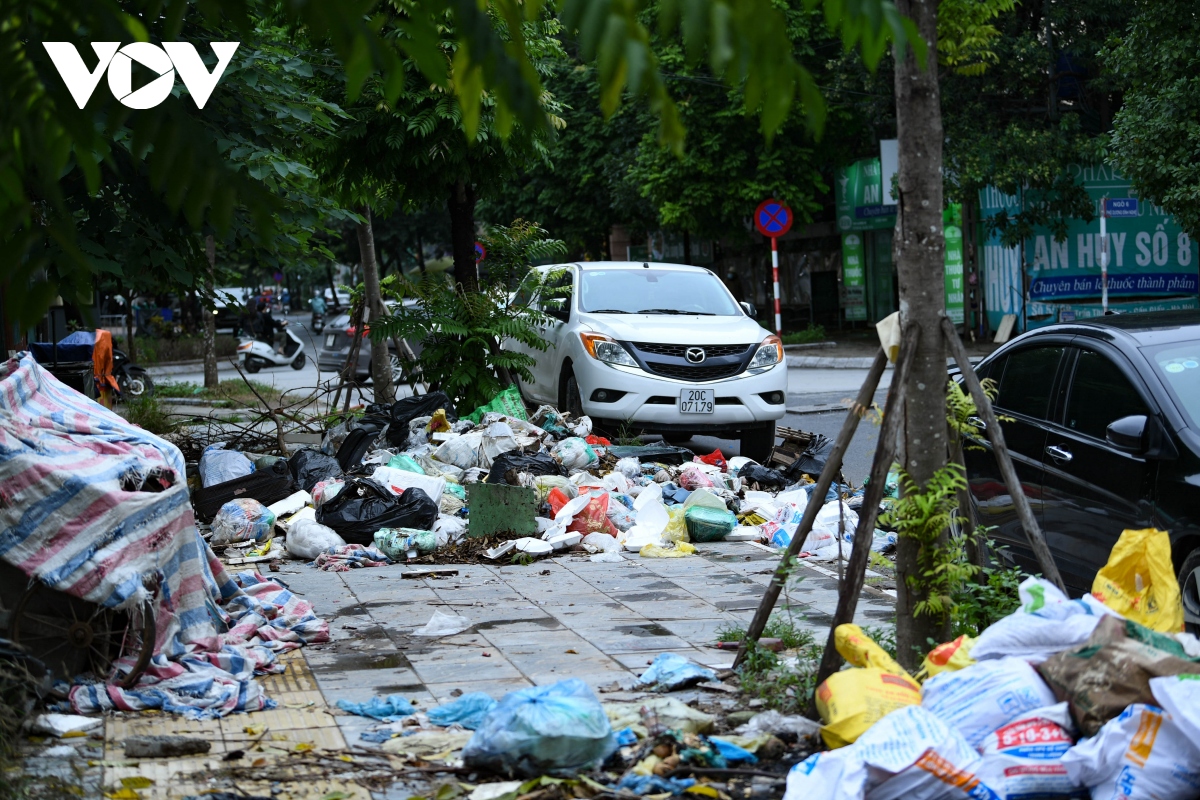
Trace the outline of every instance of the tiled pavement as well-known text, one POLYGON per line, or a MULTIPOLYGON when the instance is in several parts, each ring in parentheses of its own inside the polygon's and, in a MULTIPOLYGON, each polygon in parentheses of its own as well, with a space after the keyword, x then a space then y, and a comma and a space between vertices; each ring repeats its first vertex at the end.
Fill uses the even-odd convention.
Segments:
MULTIPOLYGON (((106 716, 101 759, 99 738, 79 741, 75 759, 34 758, 25 765, 32 774, 59 775, 77 796, 154 800, 186 797, 234 785, 241 793, 295 798, 404 798, 413 793, 405 783, 371 792, 350 778, 361 774, 332 769, 359 770, 364 757, 397 761, 361 739, 361 733, 378 723, 336 710, 337 700, 364 701, 375 695, 402 694, 422 710, 447 701, 461 692, 484 691, 496 697, 515 689, 578 676, 595 689, 616 683, 628 687, 658 653, 672 651, 712 667, 731 665, 734 653, 710 648, 722 628, 748 625, 777 564, 776 555, 746 543, 699 544, 697 557, 646 560, 630 553, 622 563, 592 563, 586 556, 566 555, 528 565, 460 565, 457 577, 405 579, 402 565, 331 574, 294 561, 270 575, 285 581, 331 623, 331 642, 284 654, 285 673, 258 678, 277 709, 197 722, 158 712, 106 716), (188 758, 124 760, 122 742, 133 734, 197 735, 213 742, 210 754, 188 758), (473 625, 457 636, 431 639, 415 635, 437 610, 466 618, 473 625), (248 752, 245 758, 226 763, 223 756, 236 749, 248 752)), ((788 614, 823 640, 837 602, 837 576, 828 567, 801 565, 776 612, 788 614)), ((893 600, 869 589, 860 598, 856 621, 867 626, 892 619, 893 600)), ((608 691, 604 699, 626 700, 636 693, 608 691)))
MULTIPOLYGON (((321 692, 332 706, 339 700, 363 701, 375 695, 399 693, 424 708, 451 700, 458 692, 485 691, 496 697, 514 689, 578 676, 595 689, 617 682, 627 687, 657 654, 670 651, 714 667, 731 665, 734 653, 711 648, 721 628, 747 626, 771 578, 778 557, 745 542, 698 545, 699 556, 674 559, 649 559, 630 554, 623 563, 593 563, 584 555, 566 555, 528 565, 460 565, 457 577, 405 579, 400 576, 410 568, 399 565, 329 574, 292 562, 275 574, 313 604, 319 615, 331 620, 331 643, 303 648, 321 692), (436 611, 465 617, 473 626, 457 636, 430 639, 416 635, 436 611)), ((802 565, 778 608, 824 640, 837 603, 837 578, 802 565)), ((859 601, 856 621, 863 625, 882 624, 894 616, 892 599, 865 591, 859 601)), ((348 741, 356 742, 371 721, 341 715, 337 718, 348 741)))

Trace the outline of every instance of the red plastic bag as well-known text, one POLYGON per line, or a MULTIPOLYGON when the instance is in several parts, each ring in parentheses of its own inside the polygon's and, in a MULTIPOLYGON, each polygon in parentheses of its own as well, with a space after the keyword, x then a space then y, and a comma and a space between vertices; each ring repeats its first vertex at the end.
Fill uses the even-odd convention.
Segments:
POLYGON ((700 462, 719 467, 723 472, 727 470, 727 462, 720 450, 718 449, 707 455, 693 457, 695 462, 700 462))
MULTIPOLYGON (((609 495, 606 491, 595 495, 591 495, 587 505, 575 515, 567 530, 585 535, 592 533, 604 533, 617 538, 619 531, 607 516, 609 501, 609 495)), ((547 498, 553 514, 557 514, 560 509, 570 501, 561 489, 555 488, 550 493, 547 498)))
POLYGON ((606 447, 611 446, 611 442, 607 439, 593 434, 586 437, 585 442, 590 445, 597 446, 604 446, 606 447))

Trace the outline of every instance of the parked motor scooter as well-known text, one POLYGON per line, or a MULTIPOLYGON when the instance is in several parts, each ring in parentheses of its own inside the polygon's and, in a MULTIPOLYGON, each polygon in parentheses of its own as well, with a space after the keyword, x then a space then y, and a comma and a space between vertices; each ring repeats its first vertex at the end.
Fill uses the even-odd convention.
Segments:
POLYGON ((132 363, 127 354, 119 349, 113 347, 113 375, 117 380, 122 399, 126 400, 137 397, 152 396, 155 390, 154 384, 146 369, 132 363))
POLYGON ((295 370, 303 369, 306 364, 306 357, 304 353, 304 344, 300 337, 288 327, 288 322, 278 323, 283 326, 284 344, 282 353, 276 350, 272 345, 254 338, 242 336, 237 347, 238 359, 249 373, 256 373, 264 367, 275 367, 290 366, 295 370))
POLYGON ((313 332, 320 334, 325 326, 325 314, 314 311, 312 314, 311 327, 313 332))

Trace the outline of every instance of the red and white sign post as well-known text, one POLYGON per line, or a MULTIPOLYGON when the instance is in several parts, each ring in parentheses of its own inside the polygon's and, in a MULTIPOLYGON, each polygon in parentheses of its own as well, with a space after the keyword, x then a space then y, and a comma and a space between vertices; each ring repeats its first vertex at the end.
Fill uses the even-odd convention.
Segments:
POLYGON ((773 199, 768 199, 760 203, 755 212, 754 219, 756 229, 771 240, 775 330, 777 335, 782 336, 779 274, 778 239, 789 231, 792 225, 793 217, 791 209, 782 203, 773 199))

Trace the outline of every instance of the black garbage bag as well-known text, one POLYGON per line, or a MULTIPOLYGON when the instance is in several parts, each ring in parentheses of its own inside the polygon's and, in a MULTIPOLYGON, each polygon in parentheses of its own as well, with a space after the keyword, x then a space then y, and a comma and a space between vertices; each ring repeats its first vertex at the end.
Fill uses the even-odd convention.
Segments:
POLYGON ((807 474, 815 478, 821 474, 827 463, 834 446, 834 441, 818 433, 800 457, 786 468, 785 475, 789 481, 793 483, 799 480, 802 474, 807 474))
POLYGON ((435 391, 422 395, 405 398, 394 403, 390 410, 391 423, 387 432, 387 440, 393 446, 402 448, 406 446, 409 433, 409 423, 417 417, 430 416, 439 409, 444 409, 448 420, 452 422, 457 420, 456 409, 449 397, 443 392, 435 391))
POLYGON ((737 473, 738 477, 743 479, 747 485, 756 483, 761 488, 765 489, 769 487, 781 489, 790 484, 788 478, 782 473, 777 470, 766 467, 756 463, 750 463, 740 468, 737 473))
POLYGON ((372 545, 375 532, 382 528, 409 528, 431 530, 438 517, 438 504, 419 488, 408 488, 399 497, 377 482, 368 478, 351 477, 347 479, 344 487, 331 499, 325 502, 317 509, 316 518, 318 522, 331 528, 341 535, 349 544, 372 545))
POLYGON ((305 491, 311 492, 314 486, 320 481, 339 478, 344 474, 342 467, 334 456, 328 455, 316 449, 306 448, 296 452, 288 460, 288 467, 297 485, 305 491))
POLYGON ((487 479, 487 483, 510 483, 516 486, 515 473, 524 472, 536 476, 549 475, 566 476, 567 472, 559 461, 548 453, 523 453, 518 450, 513 450, 501 454, 494 460, 487 479), (514 472, 514 481, 507 480, 507 475, 514 472))

